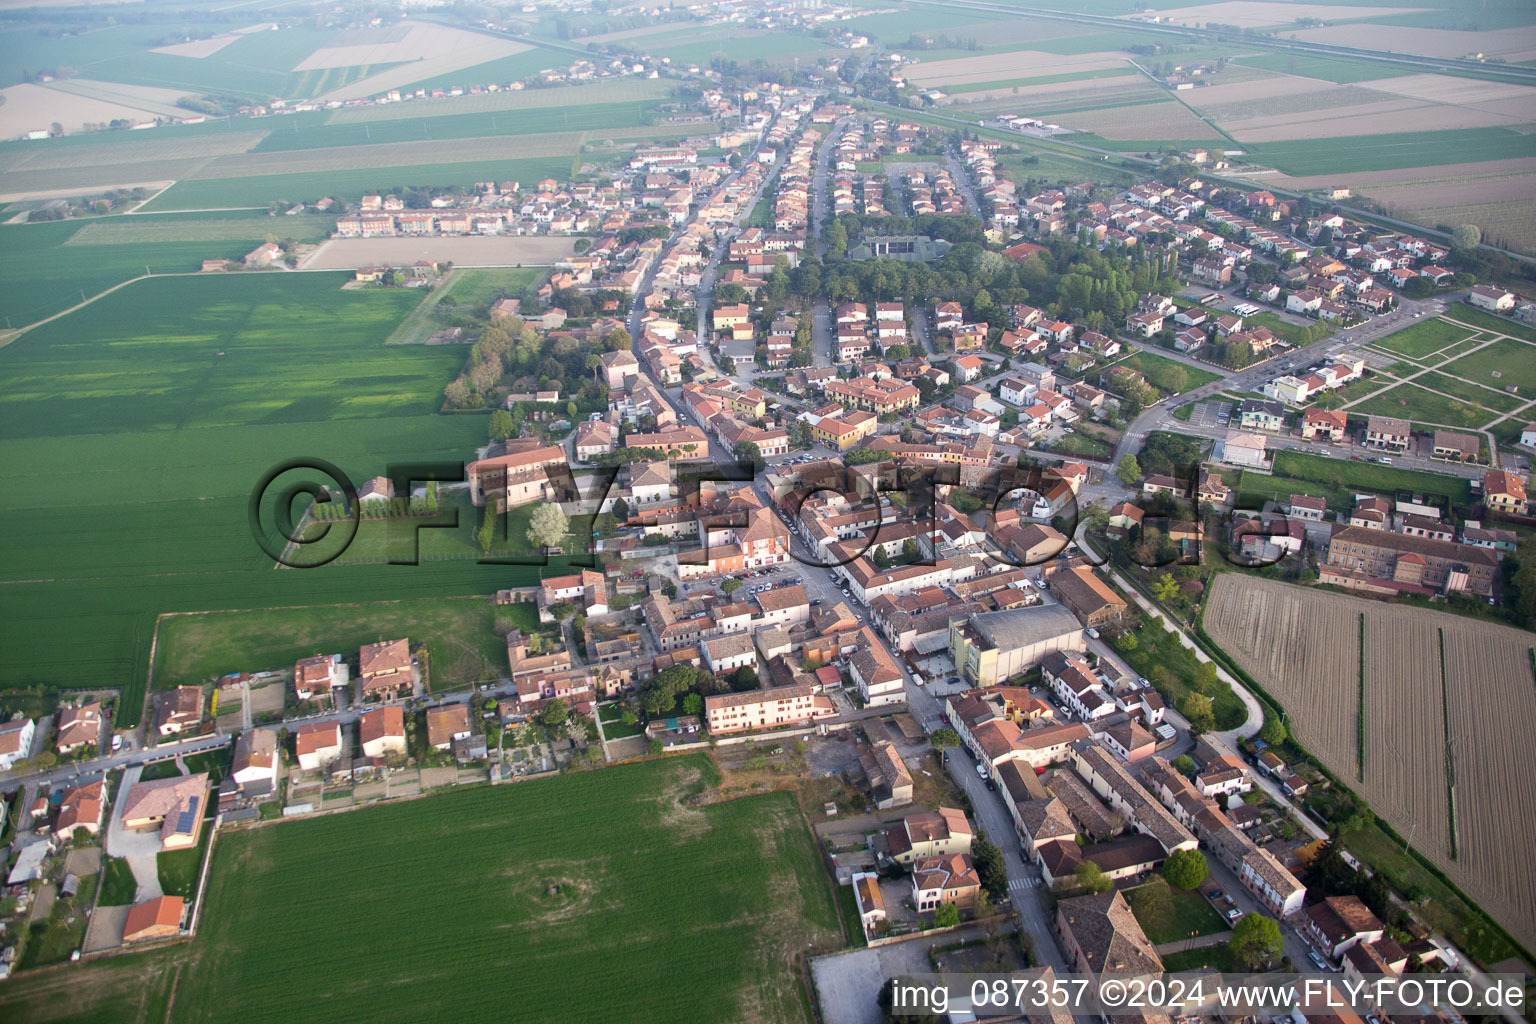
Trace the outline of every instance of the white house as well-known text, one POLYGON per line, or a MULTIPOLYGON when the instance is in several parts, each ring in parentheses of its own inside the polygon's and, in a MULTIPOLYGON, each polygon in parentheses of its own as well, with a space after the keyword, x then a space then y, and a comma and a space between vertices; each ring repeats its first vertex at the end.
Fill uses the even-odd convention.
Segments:
POLYGON ((1536 423, 1532 423, 1523 428, 1520 437, 1519 444, 1522 446, 1536 448, 1536 423))
POLYGON ((1214 458, 1218 461, 1234 465, 1258 468, 1266 468, 1268 464, 1266 456, 1266 439, 1263 434, 1241 431, 1229 431, 1225 437, 1217 442, 1214 452, 1214 458))
POLYGON ((29 756, 35 733, 35 723, 30 719, 18 719, 0 725, 0 770, 10 770, 19 761, 29 756))
POLYGON ((1468 300, 1470 304, 1476 307, 1497 312, 1507 311, 1513 308, 1515 303, 1515 295, 1503 289, 1484 285, 1476 285, 1470 289, 1468 300))
POLYGON ((339 722, 332 721, 323 723, 310 723, 299 727, 294 733, 296 757, 300 768, 306 770, 318 769, 340 757, 342 750, 342 737, 339 722))

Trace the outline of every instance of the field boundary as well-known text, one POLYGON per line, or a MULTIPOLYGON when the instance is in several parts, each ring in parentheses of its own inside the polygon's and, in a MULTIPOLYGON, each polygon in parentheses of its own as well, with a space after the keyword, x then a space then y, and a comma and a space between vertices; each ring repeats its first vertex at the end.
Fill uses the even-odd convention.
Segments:
POLYGON ((1359 614, 1358 633, 1359 660, 1358 671, 1357 745, 1357 779, 1363 783, 1365 779, 1366 745, 1365 714, 1365 615, 1363 611, 1359 614))
POLYGON ((1447 791, 1449 826, 1449 856, 1453 861, 1458 860, 1458 849, 1455 806, 1454 746, 1450 728, 1449 713, 1448 682, 1445 661, 1444 628, 1440 627, 1437 631, 1440 665, 1445 778, 1447 791))

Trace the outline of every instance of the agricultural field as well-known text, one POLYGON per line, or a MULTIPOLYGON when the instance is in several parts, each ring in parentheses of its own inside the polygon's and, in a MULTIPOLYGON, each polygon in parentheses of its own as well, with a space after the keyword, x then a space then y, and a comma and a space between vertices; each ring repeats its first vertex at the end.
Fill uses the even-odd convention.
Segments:
MULTIPOLYGON (((557 1005, 563 1018, 622 1022, 811 1021, 795 959, 808 948, 839 948, 843 942, 832 887, 793 798, 775 793, 709 803, 715 768, 704 756, 695 755, 503 787, 472 789, 332 816, 227 833, 219 841, 199 937, 169 956, 183 965, 172 1020, 215 1020, 237 1015, 256 1024, 314 1014, 315 1005, 345 1007, 345 1018, 414 1019, 439 1012, 450 993, 459 1021, 543 1021, 557 1005), (368 849, 373 870, 332 873, 324 885, 314 884, 314 863, 368 849), (593 956, 623 949, 624 971, 593 971, 593 956), (505 986, 464 984, 472 976, 516 975, 515 999, 505 986)), ((34 1006, 26 982, 8 986, 3 1001, 34 1006)), ((94 964, 74 979, 86 999, 94 964)))
POLYGON ((1203 616, 1206 632, 1286 708, 1299 741, 1341 779, 1355 780, 1359 747, 1352 730, 1339 726, 1340 707, 1358 706, 1359 644, 1353 628, 1364 614, 1364 782, 1350 783, 1400 835, 1412 834, 1414 847, 1529 948, 1536 937, 1536 875, 1513 869, 1536 841, 1536 826, 1525 816, 1508 812, 1536 798, 1536 784, 1520 767, 1518 752, 1533 698, 1532 637, 1518 630, 1443 613, 1309 590, 1240 573, 1220 573, 1203 616), (1455 788, 1455 835, 1453 844, 1447 781, 1447 723, 1455 788), (1280 645, 1293 645, 1293 660, 1272 654, 1280 645))
POLYGON ((421 344, 442 327, 436 317, 437 309, 444 299, 451 295, 455 309, 494 301, 502 297, 518 297, 531 287, 542 282, 546 272, 537 268, 471 268, 456 266, 446 279, 430 291, 420 304, 405 317, 387 340, 386 344, 421 344))
MULTIPOLYGON (((288 668, 297 660, 319 652, 353 654, 358 647, 382 638, 410 637, 412 648, 428 648, 432 689, 459 689, 499 677, 506 669, 505 641, 494 629, 493 604, 490 596, 351 603, 342 605, 174 615, 162 619, 158 626, 154 671, 155 690, 209 680, 228 671, 228 665, 247 665, 246 672, 288 668)), ((467 535, 474 525, 461 522, 461 531, 467 535)))
POLYGON ((642 102, 667 97, 674 87, 666 81, 640 78, 631 78, 564 87, 516 90, 438 99, 414 100, 408 103, 340 109, 331 113, 326 122, 329 126, 414 119, 424 117, 472 115, 553 107, 568 108, 598 104, 642 102))
POLYGON ((1266 52, 1241 56, 1236 62, 1244 66, 1340 84, 1347 84, 1409 74, 1409 71, 1395 69, 1390 65, 1372 61, 1358 61, 1298 54, 1266 52))
POLYGON ((1251 162, 1273 166, 1291 176, 1334 175, 1408 168, 1437 168, 1457 162, 1479 162, 1529 157, 1531 136, 1500 126, 1417 132, 1401 132, 1262 143, 1248 147, 1251 162))
MULTIPOLYGON (((570 132, 597 129, 621 130, 644 124, 648 111, 656 105, 656 100, 617 103, 592 103, 571 107, 541 107, 446 114, 375 121, 332 123, 305 127, 294 121, 292 130, 273 130, 251 152, 279 152, 445 140, 479 140, 497 136, 526 136, 544 133, 561 137, 570 132)), ((538 139, 522 139, 535 145, 532 155, 548 155, 537 150, 538 139)))
POLYGON ((1198 142, 1222 139, 1221 135, 1183 103, 1171 100, 1166 102, 1143 103, 1070 113, 1054 112, 1066 126, 1117 142, 1132 140, 1173 140, 1198 142))
POLYGON ((267 235, 303 242, 315 242, 325 239, 335 228, 335 216, 305 215, 274 219, 263 211, 223 216, 205 214, 120 217, 86 222, 63 243, 67 246, 107 246, 197 242, 249 241, 255 236, 264 240, 267 235))
MULTIPOLYGON (((537 181, 545 177, 569 178, 574 158, 549 156, 524 159, 491 159, 457 163, 428 162, 403 166, 365 166, 362 153, 349 159, 335 159, 330 170, 179 181, 144 205, 146 211, 166 211, 264 207, 275 200, 312 201, 322 196, 333 196, 355 202, 364 192, 410 186, 470 186, 474 181, 512 179, 537 181)), ((515 149, 516 139, 508 142, 515 149)))
POLYGON ((452 262, 457 266, 548 266, 571 254, 575 239, 569 236, 431 236, 425 237, 344 238, 326 241, 303 261, 304 270, 335 270, 377 265, 406 265, 425 258, 452 262))
POLYGON ((162 612, 284 607, 482 594, 536 580, 539 568, 444 561, 416 566, 360 565, 277 571, 251 535, 247 507, 252 489, 274 462, 318 455, 359 481, 378 474, 391 462, 464 460, 485 440, 484 417, 437 415, 443 387, 459 370, 464 354, 448 346, 385 346, 385 341, 421 295, 413 290, 341 291, 344 274, 276 273, 156 278, 121 289, 78 314, 35 329, 0 349, 0 364, 10 385, 0 400, 0 453, 15 482, 1 506, 11 540, 0 546, 0 613, 11 623, 9 657, 0 672, 0 685, 68 686, 80 678, 115 679, 125 687, 123 718, 130 724, 144 688, 155 621, 162 612), (113 497, 111 503, 54 502, 59 465, 113 497))

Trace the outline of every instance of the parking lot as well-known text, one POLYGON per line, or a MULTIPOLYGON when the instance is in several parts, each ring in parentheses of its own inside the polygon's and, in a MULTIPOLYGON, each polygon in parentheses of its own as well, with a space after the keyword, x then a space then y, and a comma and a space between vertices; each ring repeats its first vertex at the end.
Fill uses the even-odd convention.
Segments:
POLYGON ((1206 401, 1195 404, 1190 421, 1193 426, 1206 427, 1217 427, 1227 425, 1234 408, 1233 403, 1225 401, 1206 401))

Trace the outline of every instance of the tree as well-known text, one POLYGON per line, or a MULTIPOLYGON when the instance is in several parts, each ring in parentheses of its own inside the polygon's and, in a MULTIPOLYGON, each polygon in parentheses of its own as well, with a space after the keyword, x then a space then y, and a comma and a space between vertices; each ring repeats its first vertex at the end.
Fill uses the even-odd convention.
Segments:
POLYGON ((563 698, 553 698, 539 711, 539 719, 542 725, 553 728, 563 725, 570 719, 570 706, 563 698))
POLYGON ((700 694, 691 692, 685 695, 683 701, 683 710, 686 715, 698 715, 702 714, 704 707, 704 699, 700 694))
POLYGON ((1220 686, 1220 682, 1215 664, 1211 662, 1202 662, 1196 668, 1189 680, 1189 684, 1196 692, 1208 696, 1214 695, 1220 686))
POLYGON ((982 886, 994 901, 1006 898, 1008 881, 1006 865, 1002 851, 997 845, 978 835, 972 843, 971 857, 982 886))
POLYGON ((1264 723, 1259 734, 1260 738, 1267 744, 1271 746, 1277 746, 1284 743, 1288 736, 1288 731, 1284 722, 1278 715, 1266 714, 1264 723))
POLYGON ((653 756, 658 756, 664 753, 665 748, 662 739, 656 738, 651 740, 648 747, 649 753, 653 756))
POLYGON ((814 433, 811 425, 801 420, 797 419, 791 422, 788 429, 789 439, 792 446, 798 449, 810 449, 814 444, 814 433))
POLYGON ((1171 574, 1165 572, 1152 583, 1153 596, 1160 602, 1166 604, 1171 603, 1179 594, 1179 583, 1171 574))
POLYGON ((758 675, 752 666, 746 665, 736 670, 732 676, 731 689, 736 692, 744 692, 758 689, 760 684, 758 675))
POLYGON ((730 577, 720 584, 720 588, 727 596, 744 587, 743 581, 734 577, 730 577))
POLYGON ((945 751, 958 747, 960 742, 959 735, 951 728, 940 728, 929 734, 930 745, 935 749, 941 751, 941 758, 946 757, 945 751))
POLYGON ((568 527, 568 518, 558 504, 546 503, 538 506, 533 513, 527 533, 528 540, 533 544, 540 547, 551 547, 560 545, 566 536, 568 527))
POLYGON ((1451 233, 1451 246, 1453 251, 1459 255, 1465 255, 1477 249, 1482 240, 1482 233, 1480 228, 1473 224, 1463 224, 1455 227, 1451 233))
POLYGON ((1198 735, 1214 730, 1215 725, 1212 701, 1209 697, 1198 693, 1187 693, 1178 708, 1189 722, 1190 730, 1198 735))
POLYGON ((1257 970, 1282 954, 1283 942, 1278 923, 1275 919, 1255 912, 1244 916, 1234 928, 1228 947, 1235 960, 1246 969, 1257 970))
POLYGON ((629 727, 635 727, 638 723, 638 717, 635 712, 626 707, 621 711, 620 720, 622 724, 629 727))
POLYGON ((1135 455, 1128 453, 1122 457, 1117 466, 1116 471, 1117 476, 1126 487, 1134 487, 1142 476, 1141 468, 1135 455))
POLYGON ((495 441, 504 441, 517 432, 511 413, 505 409, 497 409, 491 416, 489 426, 489 437, 495 441))
POLYGON ((891 564, 891 558, 886 552, 883 546, 876 547, 874 558, 874 563, 877 569, 883 571, 889 568, 891 564))
POLYGON ((1196 767, 1195 762, 1186 754, 1182 754, 1173 760, 1172 767, 1181 774, 1186 776, 1195 771, 1196 767))
POLYGON ((1172 885, 1186 891, 1194 891, 1208 874, 1208 867, 1204 855, 1197 850, 1191 849, 1176 850, 1166 859, 1162 869, 1163 877, 1172 885))
POLYGON ((495 540, 497 514, 493 503, 487 502, 484 512, 482 523, 476 534, 477 541, 483 553, 489 551, 495 540))
POLYGON ((952 903, 944 903, 934 910, 933 924, 935 928, 954 927, 960 923, 959 907, 952 903))
POLYGON ((1113 880, 1105 876, 1101 868, 1095 863, 1091 861, 1084 861, 1075 869, 1074 874, 1078 884, 1086 893, 1104 893, 1113 887, 1113 880))
POLYGON ((677 597, 677 588, 675 582, 668 580, 662 584, 662 592, 670 599, 677 597))

